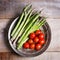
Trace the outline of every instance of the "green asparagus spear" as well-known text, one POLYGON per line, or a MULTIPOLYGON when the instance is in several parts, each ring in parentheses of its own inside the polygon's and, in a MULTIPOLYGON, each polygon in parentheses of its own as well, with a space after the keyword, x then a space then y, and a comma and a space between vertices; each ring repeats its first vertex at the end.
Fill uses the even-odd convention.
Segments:
POLYGON ((25 11, 25 16, 22 22, 19 27, 19 28, 16 32, 12 37, 13 41, 15 39, 22 27, 23 27, 26 20, 28 16, 32 10, 31 7, 27 14, 25 11))
POLYGON ((28 8, 29 10, 29 7, 33 6, 31 5, 27 5, 23 10, 23 12, 16 26, 13 31, 12 30, 11 36, 13 36, 18 28, 22 20, 24 15, 24 10, 25 12, 28 8))
POLYGON ((33 20, 31 22, 25 31, 24 34, 23 33, 21 37, 18 41, 18 44, 20 42, 25 35, 29 29, 33 24, 36 20, 36 18, 37 20, 40 15, 38 13, 33 20))
POLYGON ((24 31, 24 29, 29 21, 30 21, 30 17, 31 17, 33 11, 32 10, 28 17, 26 21, 21 30, 21 32, 20 30, 15 40, 17 40, 21 35, 24 31))
POLYGON ((30 10, 28 9, 32 7, 33 6, 29 4, 27 6, 26 4, 26 8, 25 6, 23 10, 24 11, 30 10))
POLYGON ((24 13, 22 13, 22 14, 19 21, 18 22, 16 26, 12 32, 11 35, 12 37, 14 35, 20 24, 24 15, 24 13))

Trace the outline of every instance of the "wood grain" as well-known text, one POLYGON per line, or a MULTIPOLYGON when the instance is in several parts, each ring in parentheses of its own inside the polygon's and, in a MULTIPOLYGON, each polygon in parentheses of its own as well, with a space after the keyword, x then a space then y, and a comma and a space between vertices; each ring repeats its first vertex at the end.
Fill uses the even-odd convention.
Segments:
POLYGON ((31 5, 32 3, 34 9, 35 8, 38 10, 45 9, 43 11, 44 15, 49 17, 52 18, 60 18, 60 0, 31 0, 33 1, 29 0, 0 0, 0 18, 13 18, 18 16, 18 14, 19 16, 22 10, 25 5, 30 3, 31 5))
POLYGON ((21 57, 12 53, 4 52, 5 53, 1 52, 0 55, 0 60, 18 60, 16 59, 21 60, 60 60, 60 52, 46 52, 41 55, 40 55, 36 57, 28 57, 30 58, 26 57, 21 57))
POLYGON ((6 52, 7 53, 2 53, 1 51, 0 56, 0 60, 11 60, 9 59, 11 54, 6 52))
POLYGON ((48 51, 60 51, 60 19, 47 19, 47 21, 49 24, 50 25, 52 38, 51 39, 51 43, 48 49, 48 51))

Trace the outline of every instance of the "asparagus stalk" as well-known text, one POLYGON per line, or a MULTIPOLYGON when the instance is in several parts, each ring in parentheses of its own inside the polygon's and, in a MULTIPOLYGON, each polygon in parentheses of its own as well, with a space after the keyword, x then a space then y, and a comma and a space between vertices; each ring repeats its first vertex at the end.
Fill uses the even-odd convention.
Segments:
POLYGON ((41 27, 45 22, 45 19, 42 21, 37 25, 36 24, 31 27, 31 28, 24 37, 21 41, 22 42, 18 43, 18 45, 17 49, 21 48, 23 44, 27 41, 26 39, 30 33, 35 31, 41 27))
MULTIPOLYGON (((26 30, 29 25, 29 23, 31 23, 30 19, 31 20, 34 19, 37 14, 37 11, 36 14, 35 14, 30 18, 29 19, 28 26, 26 25, 27 26, 23 29, 24 31, 22 32, 25 32, 25 28, 26 30)), ((15 40, 14 39, 14 44, 17 42, 18 38, 17 36, 15 40)), ((30 15, 29 14, 29 16, 30 16, 30 15)), ((28 19, 27 18, 27 20, 28 20, 28 19)), ((21 34, 21 31, 20 32, 21 34)), ((19 37, 20 37, 20 36, 19 35, 19 37)))
MULTIPOLYGON (((39 23, 37 23, 38 21, 31 27, 30 30, 27 32, 27 37, 32 32, 36 31, 37 29, 39 29, 42 25, 44 25, 45 22, 45 18, 44 17, 42 21, 39 21, 39 23)), ((22 39, 21 41, 23 41, 22 39)), ((24 38, 23 38, 25 40, 24 38)), ((24 37, 25 37, 25 36, 24 37)))
POLYGON ((32 6, 33 5, 28 5, 23 9, 23 13, 22 13, 20 18, 16 26, 13 31, 12 30, 11 36, 13 36, 18 28, 22 20, 24 15, 24 11, 27 11, 25 10, 30 9, 28 8, 32 6))
POLYGON ((27 11, 28 9, 32 7, 33 6, 29 4, 27 5, 25 6, 27 7, 24 7, 23 11, 27 11))
MULTIPOLYGON (((28 26, 29 26, 29 23, 31 23, 30 19, 31 20, 35 18, 36 15, 37 15, 37 11, 36 14, 33 15, 31 18, 29 18, 29 23, 28 23, 28 26, 26 25, 26 27, 23 29, 24 31, 23 32, 25 32, 25 29, 27 29, 28 26)), ((16 39, 14 40, 14 44, 17 42, 18 38, 17 36, 16 39)), ((21 34, 21 31, 20 31, 21 34)), ((30 16, 30 15, 29 15, 30 16)), ((28 20, 28 19, 27 20, 28 20)), ((20 35, 20 34, 19 34, 20 35)), ((20 37, 20 36, 19 36, 20 37)))
POLYGON ((38 19, 39 15, 38 13, 33 20, 32 20, 27 28, 24 33, 24 35, 23 33, 21 37, 18 41, 18 44, 20 42, 25 35, 29 29, 30 27, 31 29, 31 27, 36 20, 38 19))
MULTIPOLYGON (((38 29, 43 25, 44 25, 46 18, 43 18, 42 21, 38 22, 40 23, 34 25, 30 30, 31 33, 33 28, 34 29, 37 28, 38 29)), ((36 30, 35 29, 35 31, 36 31, 36 30)))
POLYGON ((27 14, 25 11, 25 15, 24 19, 19 27, 19 28, 16 32, 12 37, 12 40, 14 40, 17 36, 22 27, 23 27, 26 20, 28 16, 32 10, 30 7, 30 9, 27 14))
POLYGON ((15 40, 17 40, 21 35, 24 31, 24 29, 30 20, 30 18, 32 14, 33 10, 29 15, 24 25, 21 30, 21 32, 20 30, 15 40))
POLYGON ((12 30, 11 36, 13 36, 18 28, 23 18, 24 14, 24 12, 23 12, 16 26, 13 31, 12 30))

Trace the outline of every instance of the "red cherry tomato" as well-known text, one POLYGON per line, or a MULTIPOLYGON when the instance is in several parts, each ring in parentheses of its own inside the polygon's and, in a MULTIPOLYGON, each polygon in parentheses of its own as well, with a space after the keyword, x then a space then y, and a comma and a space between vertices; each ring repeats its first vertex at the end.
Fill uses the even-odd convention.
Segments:
POLYGON ((34 50, 35 48, 35 44, 33 42, 30 46, 30 49, 34 50))
POLYGON ((40 50, 42 46, 38 43, 37 45, 36 43, 36 48, 35 46, 36 50, 40 50))
POLYGON ((33 42, 32 38, 31 40, 30 38, 28 41, 29 44, 32 44, 33 42))
POLYGON ((39 42, 41 45, 45 44, 45 40, 43 39, 41 40, 39 40, 39 42))
POLYGON ((40 31, 42 30, 36 30, 35 34, 38 35, 43 32, 40 31))
POLYGON ((39 38, 40 40, 44 38, 44 34, 42 33, 40 33, 39 38))
POLYGON ((35 37, 33 41, 36 43, 40 40, 39 39, 38 37, 35 37))
POLYGON ((28 36, 32 39, 35 38, 35 33, 32 33, 28 36))
POLYGON ((27 42, 25 43, 24 43, 23 47, 27 49, 28 47, 29 49, 29 43, 27 42))

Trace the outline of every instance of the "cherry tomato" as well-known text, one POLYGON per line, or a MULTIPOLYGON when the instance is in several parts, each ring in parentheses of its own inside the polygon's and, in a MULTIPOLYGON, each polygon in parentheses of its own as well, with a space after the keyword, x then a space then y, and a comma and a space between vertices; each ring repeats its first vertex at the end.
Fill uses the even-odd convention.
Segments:
POLYGON ((29 44, 32 44, 33 42, 32 38, 31 40, 30 38, 28 41, 29 44))
POLYGON ((40 40, 44 38, 44 34, 42 33, 40 33, 39 38, 40 40))
POLYGON ((27 42, 25 43, 24 43, 23 47, 27 49, 28 47, 29 49, 29 43, 27 42))
POLYGON ((44 39, 40 40, 39 41, 39 42, 42 46, 45 42, 45 40, 44 39))
POLYGON ((36 43, 40 40, 39 39, 38 37, 35 37, 33 41, 36 43))
POLYGON ((36 43, 36 48, 35 46, 36 50, 40 50, 42 46, 38 43, 37 45, 36 43))
POLYGON ((35 44, 33 42, 30 46, 30 49, 34 50, 35 48, 35 44))
POLYGON ((40 31, 42 30, 36 30, 35 34, 38 35, 43 32, 40 31))
POLYGON ((32 39, 35 38, 35 33, 31 33, 29 37, 32 39))

